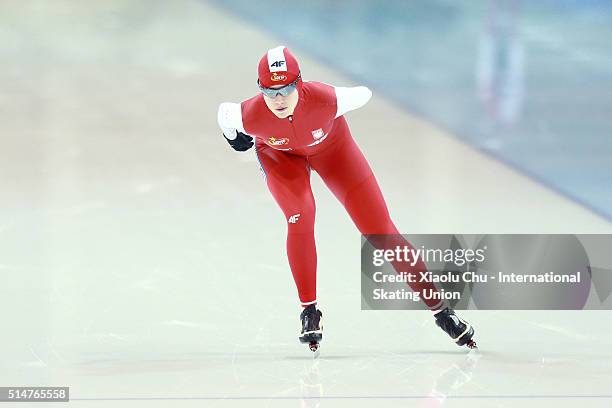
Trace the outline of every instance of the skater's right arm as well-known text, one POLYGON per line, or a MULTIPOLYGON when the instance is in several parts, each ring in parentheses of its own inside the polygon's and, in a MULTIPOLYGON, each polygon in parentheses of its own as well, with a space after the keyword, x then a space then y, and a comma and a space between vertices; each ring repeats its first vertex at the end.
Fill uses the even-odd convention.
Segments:
POLYGON ((253 138, 245 133, 242 119, 241 104, 225 102, 220 104, 218 111, 218 123, 223 133, 223 135, 233 149, 237 151, 245 151, 249 149, 254 145, 253 138))

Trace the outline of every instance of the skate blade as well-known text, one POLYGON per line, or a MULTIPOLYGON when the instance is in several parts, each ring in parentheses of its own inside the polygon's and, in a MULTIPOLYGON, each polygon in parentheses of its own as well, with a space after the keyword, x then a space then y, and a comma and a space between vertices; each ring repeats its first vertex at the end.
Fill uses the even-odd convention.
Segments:
POLYGON ((457 338, 455 342, 458 346, 463 347, 461 346, 466 346, 471 349, 477 348, 476 343, 472 338, 475 332, 474 329, 468 322, 461 320, 463 322, 467 325, 466 330, 457 338))
POLYGON ((320 354, 320 343, 314 341, 309 343, 309 350, 313 352, 313 356, 314 358, 318 358, 320 354))

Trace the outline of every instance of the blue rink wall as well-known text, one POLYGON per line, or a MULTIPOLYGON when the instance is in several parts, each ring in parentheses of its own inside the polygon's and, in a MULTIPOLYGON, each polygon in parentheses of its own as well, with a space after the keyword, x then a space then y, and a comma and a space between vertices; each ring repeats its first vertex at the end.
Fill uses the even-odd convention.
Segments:
POLYGON ((313 0, 300 3, 298 7, 280 6, 274 1, 219 0, 214 2, 230 12, 272 34, 281 41, 323 61, 361 84, 365 84, 416 114, 451 132, 464 141, 590 208, 608 219, 612 216, 612 1, 595 0, 497 1, 448 0, 398 1, 313 0))

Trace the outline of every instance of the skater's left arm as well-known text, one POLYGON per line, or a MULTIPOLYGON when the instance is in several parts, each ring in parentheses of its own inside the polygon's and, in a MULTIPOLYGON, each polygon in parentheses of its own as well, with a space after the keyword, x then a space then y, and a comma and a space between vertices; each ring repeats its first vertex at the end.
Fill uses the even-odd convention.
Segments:
POLYGON ((366 104, 372 98, 372 93, 370 89, 364 86, 359 86, 355 87, 334 87, 336 98, 337 107, 336 118, 352 110, 358 109, 366 104))

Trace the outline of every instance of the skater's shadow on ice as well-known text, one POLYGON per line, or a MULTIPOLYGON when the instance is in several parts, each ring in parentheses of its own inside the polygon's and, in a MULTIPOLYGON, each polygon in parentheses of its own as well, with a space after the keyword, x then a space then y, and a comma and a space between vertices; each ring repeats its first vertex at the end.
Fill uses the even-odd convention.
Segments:
MULTIPOLYGON (((326 353, 322 350, 318 358, 321 360, 345 360, 366 358, 371 359, 374 357, 382 358, 391 357, 409 357, 413 358, 416 356, 431 356, 436 355, 445 356, 459 356, 466 355, 469 353, 477 353, 481 355, 486 354, 478 351, 467 352, 462 349, 457 350, 431 350, 389 351, 379 351, 363 350, 342 354, 326 353)), ((282 360, 312 360, 314 356, 309 353, 299 353, 301 354, 296 354, 285 356, 282 360)))
POLYGON ((466 355, 469 353, 474 353, 485 354, 480 351, 468 351, 465 349, 458 349, 456 350, 422 350, 400 351, 396 351, 390 352, 387 354, 403 355, 407 356, 424 355, 466 355))

